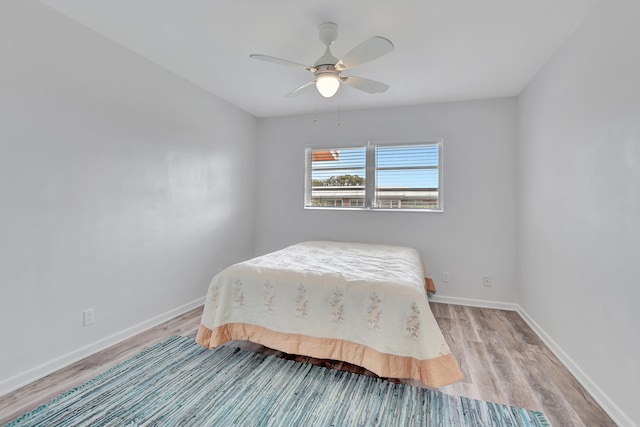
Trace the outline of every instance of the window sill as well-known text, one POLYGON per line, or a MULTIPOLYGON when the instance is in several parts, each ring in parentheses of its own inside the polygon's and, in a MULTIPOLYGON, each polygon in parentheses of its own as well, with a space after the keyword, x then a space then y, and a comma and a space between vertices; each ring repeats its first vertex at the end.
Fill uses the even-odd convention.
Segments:
POLYGON ((357 211, 380 212, 410 212, 433 213, 442 213, 445 211, 441 208, 439 209, 418 209, 396 208, 374 208, 352 207, 309 207, 305 206, 304 209, 307 210, 320 210, 343 211, 357 211))

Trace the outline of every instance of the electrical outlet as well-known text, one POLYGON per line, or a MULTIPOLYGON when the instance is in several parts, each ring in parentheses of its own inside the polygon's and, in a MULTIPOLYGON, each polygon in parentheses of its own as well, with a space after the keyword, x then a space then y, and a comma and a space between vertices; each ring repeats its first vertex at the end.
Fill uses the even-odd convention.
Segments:
POLYGON ((94 322, 94 308, 90 308, 83 311, 83 326, 89 326, 93 324, 94 322))
POLYGON ((448 283, 450 281, 450 277, 449 272, 443 272, 442 280, 444 283, 448 283))
POLYGON ((489 276, 484 276, 483 279, 483 286, 486 287, 491 287, 492 285, 492 278, 489 276))

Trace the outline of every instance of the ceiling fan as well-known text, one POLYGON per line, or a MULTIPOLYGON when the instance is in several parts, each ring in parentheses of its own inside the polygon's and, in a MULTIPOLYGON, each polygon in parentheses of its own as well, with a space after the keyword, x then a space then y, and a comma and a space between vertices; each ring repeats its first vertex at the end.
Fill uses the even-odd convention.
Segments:
POLYGON ((341 60, 335 57, 330 50, 338 35, 338 26, 330 21, 319 25, 319 37, 326 47, 325 53, 311 66, 306 65, 262 54, 251 54, 250 58, 286 65, 311 71, 314 75, 314 79, 290 92, 286 97, 293 97, 312 89, 314 85, 323 97, 330 98, 338 91, 341 82, 369 94, 377 94, 385 92, 390 86, 380 82, 359 77, 341 75, 343 71, 378 58, 392 51, 394 47, 391 41, 383 37, 375 36, 365 41, 350 51, 341 60))

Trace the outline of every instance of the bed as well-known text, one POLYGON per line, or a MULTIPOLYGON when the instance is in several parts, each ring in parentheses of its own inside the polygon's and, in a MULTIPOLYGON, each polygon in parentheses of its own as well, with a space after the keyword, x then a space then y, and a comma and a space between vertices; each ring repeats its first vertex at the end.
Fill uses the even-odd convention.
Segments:
POLYGON ((357 243, 312 241, 297 244, 226 268, 214 277, 209 287, 196 340, 202 347, 213 348, 231 340, 246 340, 288 353, 347 362, 363 367, 382 377, 414 380, 434 389, 460 380, 462 375, 458 365, 436 322, 428 304, 427 289, 434 284, 425 277, 422 261, 416 250, 408 247, 357 243))

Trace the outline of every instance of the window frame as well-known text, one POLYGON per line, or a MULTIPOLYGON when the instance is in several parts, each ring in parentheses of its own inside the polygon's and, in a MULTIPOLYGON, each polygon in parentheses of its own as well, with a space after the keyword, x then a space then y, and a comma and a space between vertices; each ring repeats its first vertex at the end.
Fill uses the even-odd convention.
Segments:
POLYGON ((443 138, 421 138, 423 139, 403 140, 369 140, 364 144, 344 144, 339 147, 334 146, 328 147, 317 146, 305 148, 304 185, 304 209, 315 210, 365 211, 398 212, 433 212, 440 213, 444 212, 443 169, 443 138), (395 146, 438 146, 438 161, 437 165, 438 177, 438 208, 385 208, 375 207, 377 187, 376 178, 376 147, 392 147, 395 146), (355 207, 311 206, 312 192, 312 150, 325 150, 358 149, 365 149, 365 192, 364 207, 355 207))

